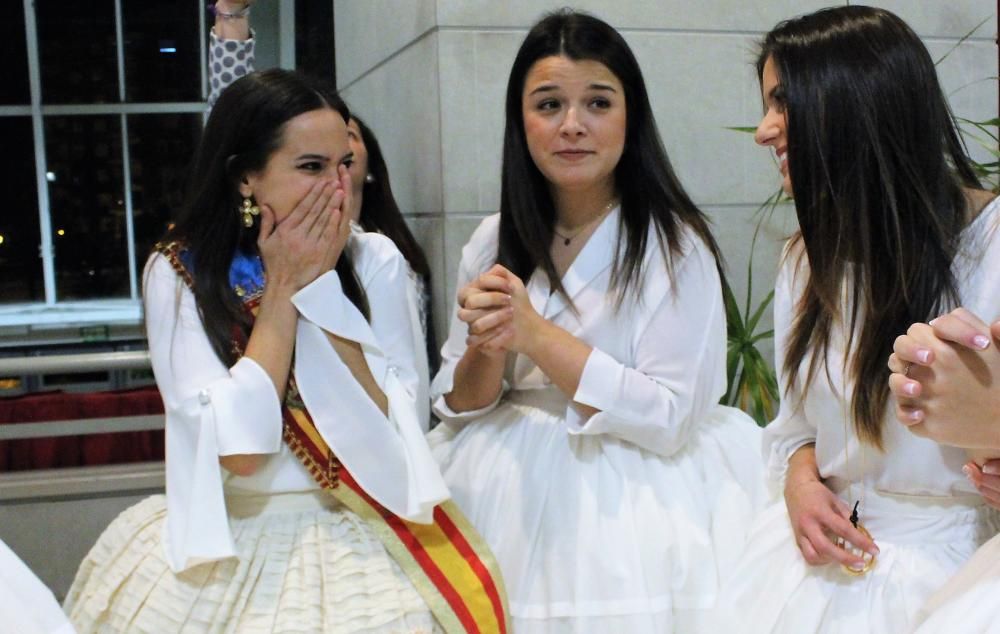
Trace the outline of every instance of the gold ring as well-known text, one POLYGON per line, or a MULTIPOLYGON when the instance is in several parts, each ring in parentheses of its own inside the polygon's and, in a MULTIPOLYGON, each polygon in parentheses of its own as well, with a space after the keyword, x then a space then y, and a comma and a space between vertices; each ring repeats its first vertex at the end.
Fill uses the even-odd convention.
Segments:
MULTIPOLYGON (((842 564, 841 569, 846 573, 852 576, 862 576, 875 567, 877 561, 875 556, 869 554, 854 546, 839 536, 837 539, 837 545, 846 551, 855 555, 859 556, 864 560, 864 564, 862 568, 853 568, 850 566, 842 564)), ((857 530, 870 539, 872 537, 868 530, 859 522, 856 526, 857 530)))

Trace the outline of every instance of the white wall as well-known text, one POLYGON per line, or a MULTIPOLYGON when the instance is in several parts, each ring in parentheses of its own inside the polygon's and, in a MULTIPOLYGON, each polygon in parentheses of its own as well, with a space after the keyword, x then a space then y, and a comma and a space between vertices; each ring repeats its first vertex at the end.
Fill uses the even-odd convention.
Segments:
MULTIPOLYGON (((481 218, 498 207, 504 90, 513 55, 530 25, 544 12, 567 4, 561 0, 338 0, 335 4, 338 71, 343 92, 351 106, 371 123, 383 146, 399 201, 429 254, 435 279, 435 315, 440 341, 450 312, 460 249, 481 218)), ((777 188, 778 178, 768 153, 754 145, 749 135, 725 130, 726 126, 755 125, 760 115, 759 91, 752 67, 756 41, 779 20, 833 4, 828 0, 712 0, 700 3, 677 0, 579 0, 573 7, 594 13, 620 30, 634 50, 643 70, 665 146, 683 183, 715 222, 715 231, 728 262, 731 281, 739 297, 745 292, 747 259, 757 206, 777 188)), ((940 65, 939 72, 957 115, 979 120, 997 116, 997 65, 995 4, 990 0, 891 0, 873 3, 898 13, 924 38, 935 59, 942 55, 984 18, 988 22, 940 65)), ((781 240, 794 228, 794 213, 786 206, 766 225, 754 266, 754 295, 761 298, 772 286, 781 240)))

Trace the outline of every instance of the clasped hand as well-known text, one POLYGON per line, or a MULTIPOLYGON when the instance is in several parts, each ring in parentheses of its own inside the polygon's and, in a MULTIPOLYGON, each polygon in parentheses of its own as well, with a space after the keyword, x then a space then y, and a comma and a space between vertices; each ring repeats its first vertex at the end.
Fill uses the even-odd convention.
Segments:
POLYGON ((261 207, 261 222, 258 244, 267 275, 268 288, 280 287, 294 293, 336 266, 350 235, 350 222, 345 211, 351 205, 351 188, 350 177, 346 167, 340 165, 337 178, 317 181, 286 217, 277 220, 274 210, 266 204, 261 207))
POLYGON ((468 326, 467 345, 488 356, 503 356, 509 351, 530 355, 535 341, 546 322, 534 309, 522 280, 504 267, 497 264, 461 289, 458 294, 458 318, 468 326))
POLYGON ((984 460, 1000 456, 1000 323, 989 326, 968 310, 960 308, 927 324, 915 324, 896 340, 888 364, 892 373, 888 382, 896 400, 896 416, 915 434, 938 442, 968 449, 975 460, 965 466, 966 474, 990 505, 1000 509, 1000 460, 984 460))

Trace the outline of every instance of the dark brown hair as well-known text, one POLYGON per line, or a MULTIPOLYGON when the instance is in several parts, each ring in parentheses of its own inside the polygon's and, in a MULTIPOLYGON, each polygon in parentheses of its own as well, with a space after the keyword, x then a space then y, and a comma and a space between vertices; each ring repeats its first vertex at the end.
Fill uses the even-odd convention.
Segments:
POLYGON ((764 38, 758 60, 758 74, 772 58, 784 92, 787 121, 787 156, 794 201, 810 277, 798 302, 783 364, 790 388, 808 352, 813 352, 803 390, 811 384, 820 368, 827 368, 832 333, 839 315, 846 314, 844 358, 845 375, 854 381, 850 412, 858 435, 865 442, 882 449, 882 425, 889 395, 887 361, 895 338, 915 322, 924 321, 958 302, 957 286, 951 267, 968 210, 962 187, 979 188, 927 50, 913 31, 900 18, 885 10, 859 6, 845 6, 820 11, 781 23, 764 38))

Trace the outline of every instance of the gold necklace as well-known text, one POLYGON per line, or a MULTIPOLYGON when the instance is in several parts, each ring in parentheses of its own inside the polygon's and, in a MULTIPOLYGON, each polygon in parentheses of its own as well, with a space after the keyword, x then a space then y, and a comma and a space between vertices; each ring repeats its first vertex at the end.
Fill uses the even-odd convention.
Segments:
POLYGON ((617 205, 618 201, 616 199, 612 199, 601 211, 595 218, 587 222, 573 234, 568 236, 563 234, 553 226, 553 231, 555 235, 562 239, 564 246, 569 246, 573 240, 587 229, 598 222, 617 205))

